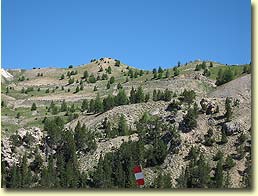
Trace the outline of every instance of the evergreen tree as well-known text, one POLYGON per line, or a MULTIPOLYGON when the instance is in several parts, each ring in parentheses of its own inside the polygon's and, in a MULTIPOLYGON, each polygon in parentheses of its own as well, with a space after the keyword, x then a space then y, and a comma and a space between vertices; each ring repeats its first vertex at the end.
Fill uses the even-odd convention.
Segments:
POLYGON ((114 107, 115 103, 114 102, 114 97, 112 95, 108 95, 108 97, 104 98, 103 101, 103 105, 104 111, 106 111, 114 107))
POLYGON ((88 110, 88 100, 86 99, 84 99, 81 106, 81 111, 83 112, 87 110, 88 110))
POLYGON ((82 83, 80 86, 80 89, 78 90, 82 91, 84 88, 82 83))
POLYGON ((95 110, 95 103, 94 99, 91 99, 90 101, 89 108, 89 112, 94 112, 95 110))
POLYGON ((61 106, 60 111, 63 112, 67 111, 67 105, 65 101, 66 100, 63 100, 61 106))
POLYGON ((214 178, 215 182, 214 181, 215 185, 215 188, 223 188, 224 175, 223 174, 223 160, 222 158, 218 160, 215 170, 214 178))
POLYGON ((117 89, 122 89, 123 87, 120 82, 119 84, 118 82, 117 89))
POLYGON ((118 127, 118 134, 121 136, 126 135, 128 133, 128 129, 126 120, 124 115, 122 113, 119 118, 118 127))
POLYGON ((116 81, 115 80, 114 76, 112 76, 109 81, 111 85, 112 84, 116 81))
POLYGON ((213 159, 215 161, 217 161, 223 158, 223 153, 219 150, 215 155, 213 159))
POLYGON ((98 113, 103 112, 103 104, 101 100, 100 101, 100 96, 98 92, 95 100, 95 105, 94 110, 95 108, 95 113, 98 113))
POLYGON ((115 105, 119 106, 120 105, 126 105, 130 102, 129 101, 126 94, 124 89, 120 89, 116 97, 115 98, 115 105))
POLYGON ((226 134, 224 129, 221 129, 221 139, 220 143, 223 144, 227 143, 228 141, 226 134))
POLYGON ((79 86, 77 86, 75 92, 76 93, 78 93, 80 90, 79 86))
POLYGON ((37 107, 35 103, 33 103, 31 107, 31 111, 33 111, 37 110, 37 107))
POLYGON ((165 89, 164 96, 164 101, 168 101, 167 102, 171 100, 172 97, 171 93, 172 92, 167 89, 165 89))
POLYGON ((83 79, 87 80, 87 79, 89 75, 87 70, 85 70, 83 74, 83 79))
POLYGON ((224 164, 224 168, 225 170, 229 170, 235 166, 236 164, 233 159, 231 155, 228 155, 226 159, 224 164))
POLYGON ((21 188, 21 174, 19 168, 15 163, 11 169, 10 174, 11 174, 10 177, 10 182, 7 186, 7 188, 21 188))
POLYGON ((110 81, 108 81, 107 85, 107 89, 110 89, 110 81))
POLYGON ((140 103, 144 102, 144 98, 145 98, 143 90, 141 86, 139 86, 135 94, 135 103, 140 103))
POLYGON ((147 102, 149 101, 150 97, 150 93, 147 93, 145 96, 144 101, 147 102))
POLYGON ((95 87, 94 85, 94 87, 93 91, 97 91, 98 90, 96 85, 95 87))
POLYGON ((153 98, 153 101, 158 101, 157 93, 156 89, 154 89, 153 93, 153 97, 152 95, 153 98))
POLYGON ((159 72, 161 73, 158 73, 158 79, 162 79, 163 76, 163 72, 159 72))
POLYGON ((177 67, 174 67, 173 70, 174 72, 174 76, 178 76, 180 72, 179 71, 177 67))
POLYGON ((112 70, 110 66, 108 66, 107 71, 108 74, 111 74, 112 70))
POLYGON ((74 78, 70 78, 68 81, 68 83, 69 85, 74 83, 74 78))
POLYGON ((166 71, 165 77, 168 78, 169 78, 170 74, 168 68, 166 71))
POLYGON ((159 66, 158 71, 158 73, 163 73, 163 69, 159 66))
POLYGON ((183 118, 183 120, 180 125, 182 130, 186 132, 188 132, 192 130, 192 129, 197 127, 197 123, 196 118, 197 118, 196 113, 192 108, 189 108, 186 115, 183 118))
POLYGON ((136 91, 132 86, 130 93, 130 98, 129 96, 130 102, 131 103, 133 104, 136 103, 136 91))
POLYGON ((129 75, 131 79, 132 78, 134 77, 134 73, 132 69, 129 69, 128 73, 128 77, 129 75))
POLYGON ((62 81, 65 77, 64 74, 62 74, 60 78, 62 81))
POLYGON ((93 73, 89 76, 88 82, 89 81, 91 83, 96 83, 96 79, 93 73))
POLYGON ((233 114, 231 105, 231 101, 227 96, 225 103, 225 108, 226 112, 224 116, 225 116, 227 122, 231 120, 232 116, 232 112, 233 114))

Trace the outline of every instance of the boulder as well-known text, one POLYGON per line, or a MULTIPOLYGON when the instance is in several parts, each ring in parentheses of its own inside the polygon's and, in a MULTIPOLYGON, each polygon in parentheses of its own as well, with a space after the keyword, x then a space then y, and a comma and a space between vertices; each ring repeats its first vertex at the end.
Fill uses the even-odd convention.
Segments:
POLYGON ((200 102, 200 104, 202 108, 202 112, 206 113, 207 115, 216 113, 216 109, 218 105, 214 100, 211 100, 207 98, 203 98, 200 102))
POLYGON ((227 122, 225 123, 224 123, 222 127, 225 131, 226 135, 236 135, 240 133, 241 133, 241 129, 240 124, 239 122, 227 122))

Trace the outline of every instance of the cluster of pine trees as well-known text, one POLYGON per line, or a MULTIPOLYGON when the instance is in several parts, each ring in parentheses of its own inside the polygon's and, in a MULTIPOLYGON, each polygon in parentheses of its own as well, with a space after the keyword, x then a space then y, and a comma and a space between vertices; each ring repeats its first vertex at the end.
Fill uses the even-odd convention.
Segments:
MULTIPOLYGON (((113 152, 108 153, 103 157, 101 156, 96 170, 90 174, 90 186, 94 188, 132 188, 136 187, 135 178, 132 170, 135 165, 142 165, 142 167, 152 167, 160 165, 164 162, 164 160, 168 153, 174 153, 175 148, 179 145, 181 141, 180 136, 174 127, 169 127, 158 119, 151 116, 146 112, 137 124, 137 131, 139 134, 139 141, 130 141, 126 143, 123 143, 119 149, 113 152), (169 149, 168 147, 168 143, 171 144, 169 149), (164 134, 166 136, 164 139, 164 134)), ((161 174, 156 178, 157 184, 155 185, 149 186, 155 188, 171 188, 171 179, 168 175, 164 175, 161 174)))
POLYGON ((79 188, 88 187, 86 176, 79 171, 77 152, 90 153, 96 149, 95 134, 86 128, 85 125, 81 126, 79 122, 74 131, 68 130, 64 131, 64 123, 61 117, 56 117, 53 119, 46 119, 44 129, 47 133, 44 146, 48 146, 45 149, 45 157, 42 157, 39 152, 41 147, 38 145, 34 152, 26 153, 24 155, 20 161, 7 170, 4 166, 7 164, 2 160, 2 187, 13 188, 79 188), (28 163, 28 159, 34 156, 36 158, 30 163, 28 163))
POLYGON ((171 101, 172 95, 172 93, 174 98, 176 95, 176 94, 171 91, 167 90, 169 89, 165 89, 165 91, 163 92, 160 90, 157 91, 155 88, 153 91, 153 97, 152 95, 153 101, 158 101, 162 100, 167 102, 170 101, 171 101))
POLYGON ((126 94, 125 90, 122 88, 120 88, 117 95, 116 96, 112 95, 109 95, 101 100, 99 93, 97 95, 95 99, 91 99, 90 102, 86 101, 87 100, 83 101, 82 111, 86 111, 96 113, 104 112, 111 109, 116 106, 131 104, 145 102, 149 101, 150 97, 149 93, 145 94, 144 93, 142 87, 138 87, 137 89, 134 89, 133 86, 130 92, 130 96, 128 97, 126 94))
MULTIPOLYGON (((224 158, 223 153, 219 150, 212 160, 217 162, 215 168, 213 168, 209 165, 211 160, 207 160, 202 152, 196 147, 192 147, 188 155, 187 159, 189 160, 189 164, 183 170, 181 174, 177 180, 177 187, 180 188, 230 188, 232 185, 230 171, 235 165, 235 162, 230 154, 224 158)), ((243 177, 242 181, 245 187, 250 187, 249 181, 244 181, 248 178, 243 177)))

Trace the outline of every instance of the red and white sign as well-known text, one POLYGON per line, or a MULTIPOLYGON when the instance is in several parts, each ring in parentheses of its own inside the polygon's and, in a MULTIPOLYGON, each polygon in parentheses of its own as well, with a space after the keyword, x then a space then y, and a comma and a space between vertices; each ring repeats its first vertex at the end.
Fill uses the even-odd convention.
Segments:
POLYGON ((135 173, 136 182, 138 186, 143 186, 144 184, 144 176, 140 166, 135 166, 133 169, 134 175, 135 173))

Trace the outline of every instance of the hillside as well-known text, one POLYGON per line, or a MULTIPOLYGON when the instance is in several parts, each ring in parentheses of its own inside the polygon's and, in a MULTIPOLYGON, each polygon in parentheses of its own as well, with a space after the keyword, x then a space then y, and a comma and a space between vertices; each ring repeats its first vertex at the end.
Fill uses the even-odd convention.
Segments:
POLYGON ((2 154, 2 163, 5 167, 2 171, 2 187, 13 188, 29 187, 34 188, 40 187, 51 188, 61 187, 80 188, 136 188, 132 171, 132 167, 138 164, 142 166, 145 177, 145 188, 250 188, 251 184, 251 89, 251 65, 230 66, 215 62, 198 60, 166 69, 158 68, 151 70, 141 70, 111 58, 102 58, 97 60, 93 59, 90 63, 66 68, 34 68, 30 70, 9 70, 2 72, 1 92, 2 154), (23 176, 21 181, 17 175, 23 176), (125 180, 120 182, 119 177, 125 180))

